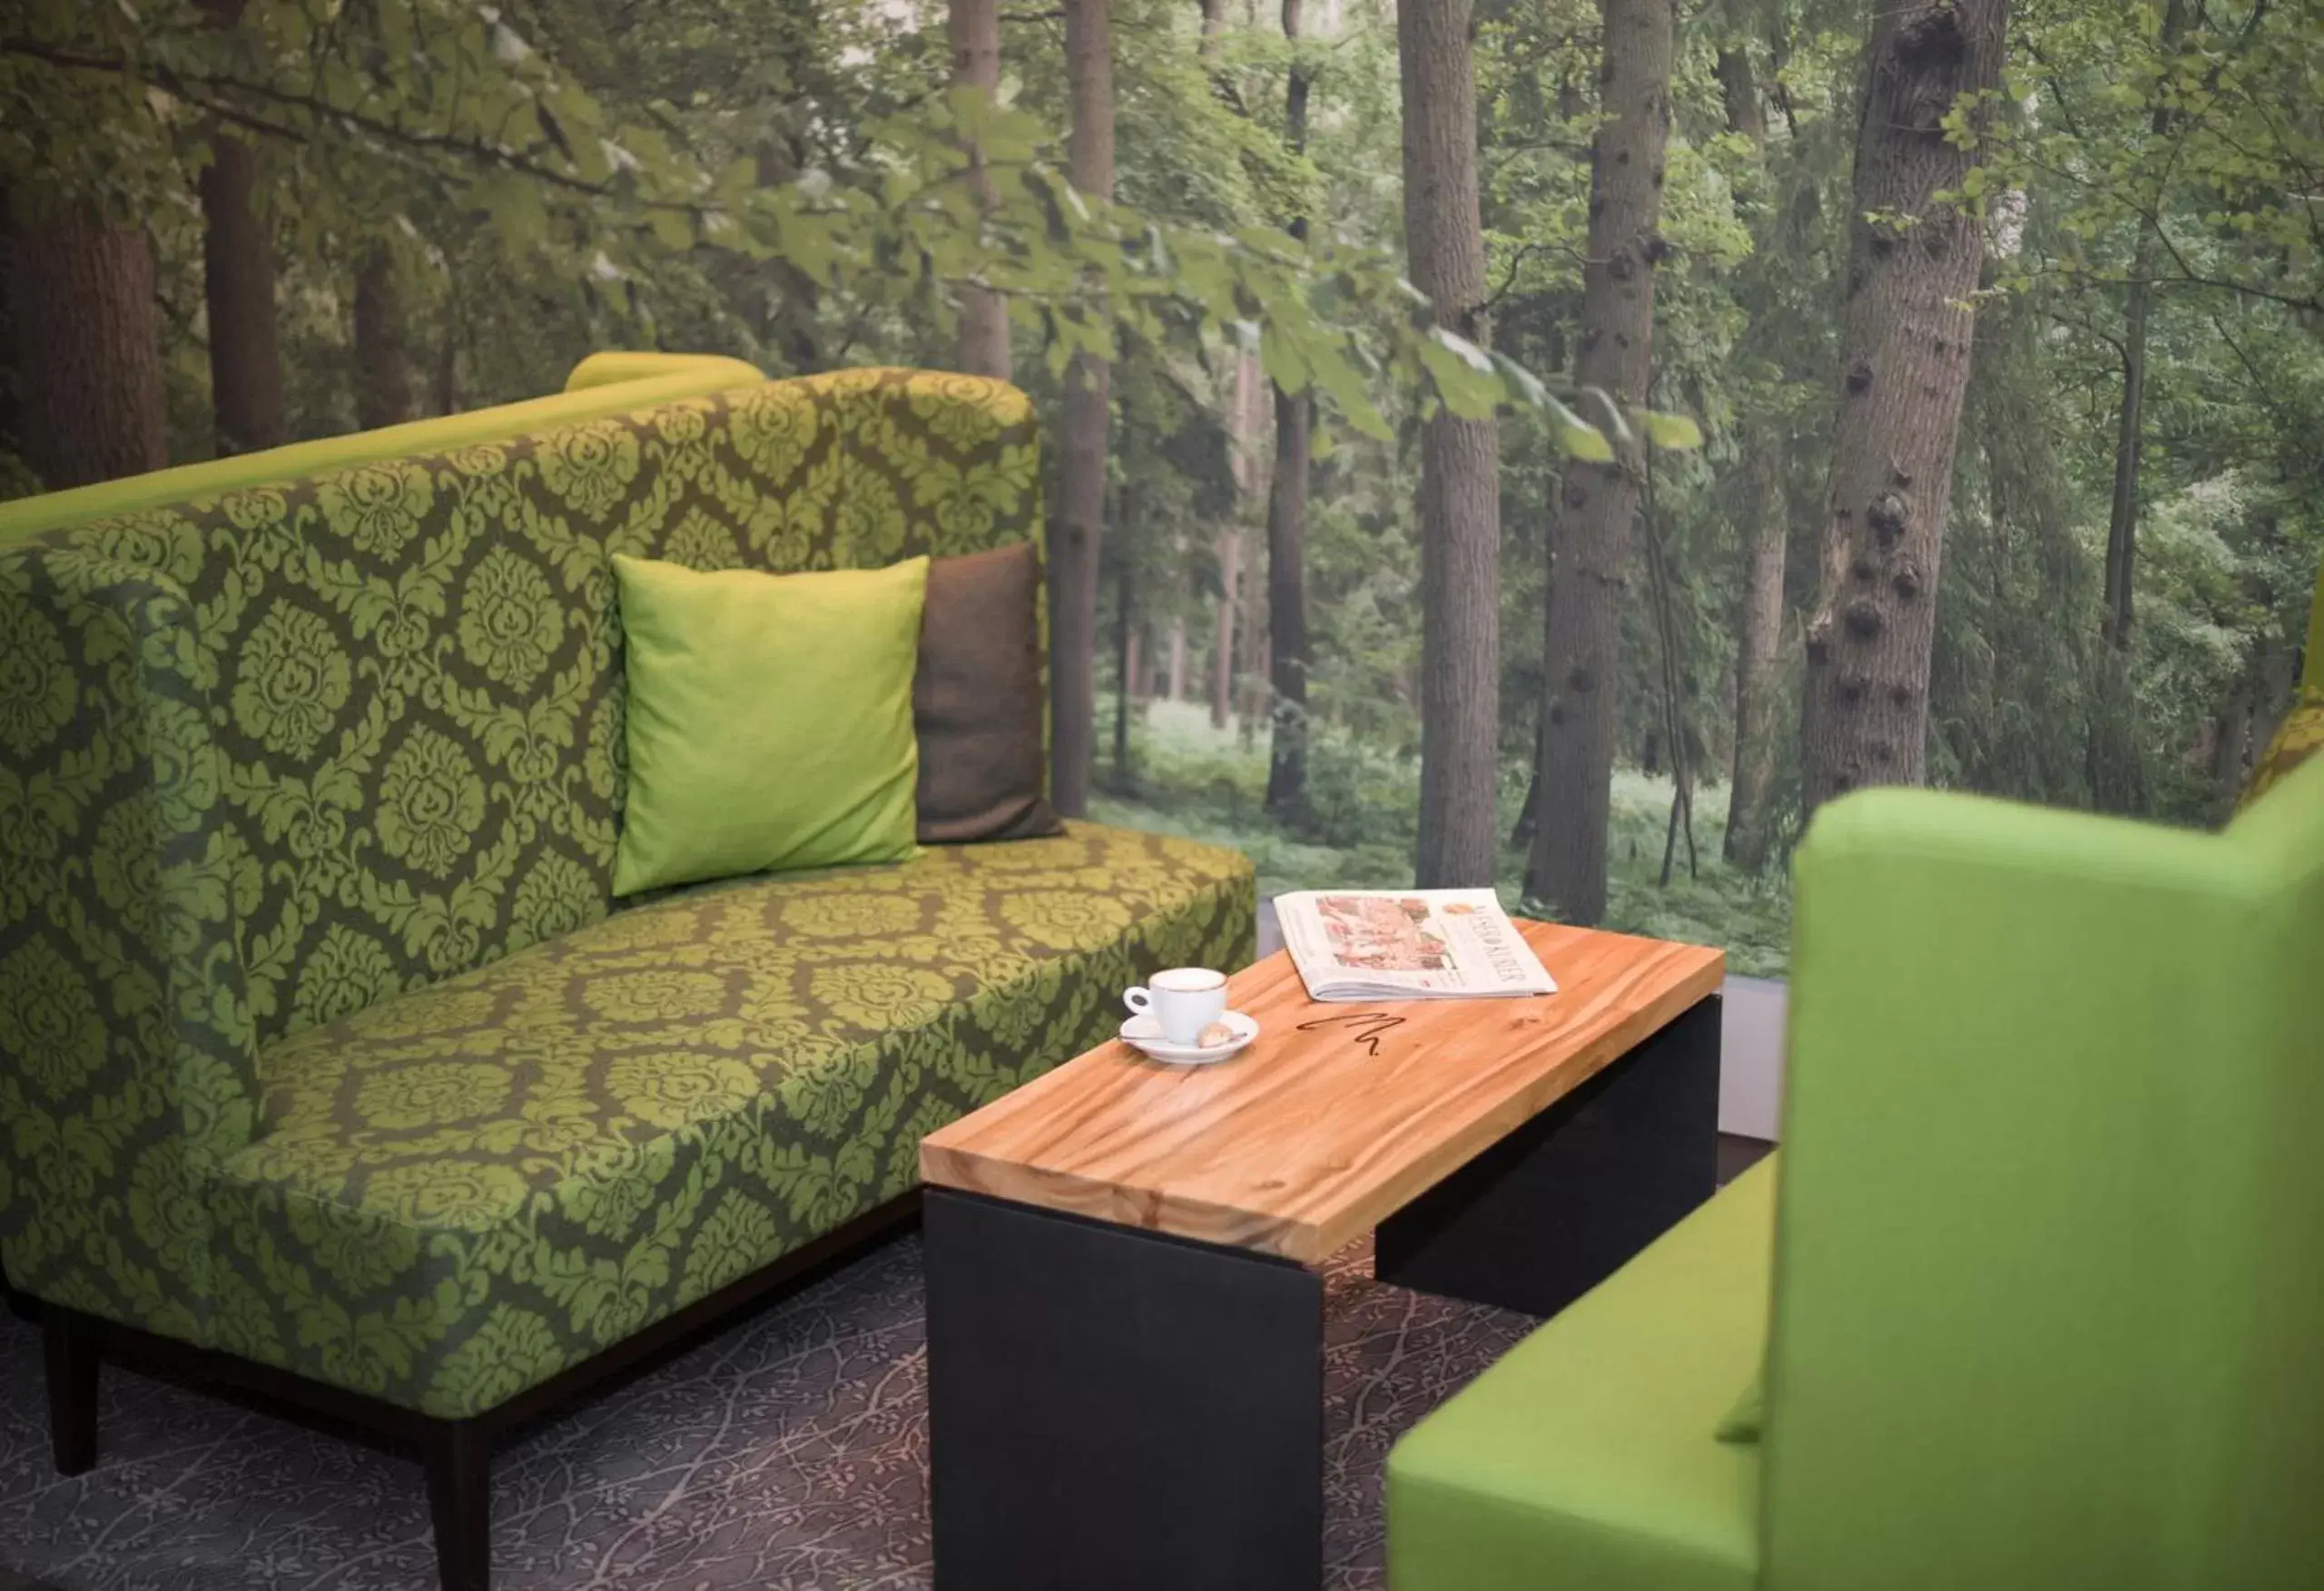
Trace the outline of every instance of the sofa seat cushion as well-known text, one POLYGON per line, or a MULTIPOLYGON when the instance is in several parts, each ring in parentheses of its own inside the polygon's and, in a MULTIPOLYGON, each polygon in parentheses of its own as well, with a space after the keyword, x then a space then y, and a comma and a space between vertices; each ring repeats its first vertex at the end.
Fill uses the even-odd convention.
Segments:
POLYGON ((1768 1302, 1776 1173, 1764 1161, 1658 1241, 1613 1277, 1541 1328, 1398 1443, 1389 1458, 1388 1545, 1392 1591, 1752 1591, 1758 1577, 1758 1448, 1717 1441, 1714 1429, 1762 1360, 1768 1302))
POLYGON ((211 1191, 226 1248, 215 1282, 216 1345, 443 1417, 478 1413, 911 1187, 921 1136, 1102 1039, 1119 1021, 1118 990, 1168 964, 1246 961, 1255 930, 1251 869, 1238 854, 1190 841, 1074 823, 1054 839, 931 850, 904 863, 732 880, 661 897, 475 971, 281 1039, 261 1054, 261 1128, 211 1191))

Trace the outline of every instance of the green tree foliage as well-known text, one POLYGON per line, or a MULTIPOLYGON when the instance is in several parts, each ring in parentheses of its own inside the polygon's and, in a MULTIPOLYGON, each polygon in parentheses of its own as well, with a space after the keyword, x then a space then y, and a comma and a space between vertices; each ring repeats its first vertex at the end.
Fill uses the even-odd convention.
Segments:
MULTIPOLYGON (((941 5, 798 0, 250 0, 242 27, 215 29, 195 0, 23 0, 0 16, 0 189, 19 213, 68 200, 142 226, 156 255, 173 455, 202 457, 212 444, 196 181, 214 120, 240 128, 261 151, 293 435, 354 426, 353 285, 376 250, 393 257, 414 388, 430 412, 538 394, 594 348, 658 347, 735 353, 773 372, 951 359, 955 288, 984 281, 1010 304, 1018 377, 1053 419, 1075 351, 1111 358, 1115 410, 1098 643, 1098 776, 1111 781, 1114 710, 1125 709, 1128 779, 1099 811, 1242 839, 1286 882, 1407 878, 1418 781, 1418 436, 1433 405, 1502 412, 1502 827, 1519 825, 1540 713, 1548 533, 1569 455, 1630 424, 1571 386, 1600 67, 1597 0, 1478 0, 1477 91, 1492 349, 1452 339, 1403 283, 1395 20, 1388 0, 1307 0, 1301 40, 1285 40, 1271 5, 1238 6, 1207 57, 1192 0, 1114 0, 1118 202, 1092 203, 1063 181, 1063 27, 1054 6, 1002 5, 1003 105, 951 92, 941 5), (1237 657, 1247 718, 1216 735, 1196 704, 1165 705, 1172 634, 1184 636, 1187 696, 1200 699, 1221 601, 1220 529, 1243 527, 1242 605, 1259 602, 1269 427, 1239 432, 1230 408, 1245 347, 1274 378, 1320 399, 1305 542, 1312 753, 1300 810, 1266 814, 1265 654, 1237 657), (990 160, 998 206, 980 217, 961 149, 972 132, 990 160), (1284 139, 1293 65, 1311 85, 1307 147, 1284 139)), ((1934 783, 2194 824, 2218 820, 2293 688, 2324 515, 2324 12, 2276 0, 2182 0, 2175 34, 2169 0, 2016 0, 2007 82, 1961 201, 1982 213, 1988 256, 1939 585, 1927 765, 1934 783), (2133 291, 2148 297, 2130 631, 2110 641, 2106 592, 2133 291)), ((1699 448, 1655 448, 1653 508, 1626 585, 1608 922, 1747 946, 1753 967, 1780 966, 1784 859, 1798 828, 1798 623, 1815 591, 1866 8, 1854 0, 1689 0, 1679 15, 1649 401, 1700 425, 1699 448), (1764 875, 1719 859, 1758 438, 1773 447, 1788 531, 1764 875), (1698 877, 1670 816, 1673 733, 1705 788, 1693 806, 1698 877), (1765 133, 1736 127, 1721 58, 1749 64, 1765 133)), ((33 488, 12 458, 0 403, 0 491, 33 488)))
MULTIPOLYGON (((0 35, 0 103, 10 106, 0 178, 20 204, 60 195, 133 216, 182 205, 206 118, 276 145, 298 202, 282 207, 289 251, 321 262, 358 235, 392 228, 431 261, 482 241, 508 281, 557 284, 563 319, 598 340, 666 341, 680 328, 759 355, 766 320, 734 300, 737 269, 799 308, 828 299, 848 318, 828 357, 861 357, 867 338, 941 321, 950 283, 980 280, 1006 294, 1056 372, 1078 351, 1109 354, 1119 337, 1196 352, 1222 334, 1256 338, 1271 376, 1293 391, 1313 388, 1359 429, 1384 435, 1376 393, 1399 385, 1473 415, 1503 400, 1556 404, 1542 386, 1443 330, 1378 241, 1327 233, 1303 248, 1266 223, 1254 198, 1296 178, 1293 161, 1203 105, 1208 95, 1178 29, 1150 2, 1136 18, 1167 44, 1129 83, 1131 109, 1169 152, 1115 205, 1077 195, 1063 175, 1057 120, 940 90, 939 37, 878 7, 822 7, 799 0, 635 6, 611 0, 497 7, 452 0, 253 0, 235 28, 213 28, 192 0, 97 7, 45 0, 0 35), (981 146, 999 201, 980 217, 966 178, 965 134, 981 146)), ((1047 49, 1029 54, 1026 103, 1042 105, 1047 49)))
POLYGON ((2027 6, 1996 144, 1964 197, 1987 211, 1998 246, 1973 401, 2000 408, 1981 446, 1964 445, 1963 470, 1979 477, 1988 512, 1965 520, 1985 577, 1945 585, 1954 680, 1975 681, 1990 657, 2007 713, 1984 707, 1974 694, 1942 710, 1937 748, 1962 781, 2038 799, 2207 822, 2230 804, 2247 762, 2288 701, 2324 531, 2324 496, 2316 486, 2324 403, 2324 125, 2315 114, 2324 83, 2324 23, 2312 7, 2152 1, 2119 7, 2043 0, 2027 6), (2125 604, 2127 691, 2105 689, 2107 517, 2131 446, 2118 427, 2133 349, 2145 357, 2145 411, 2127 467, 2137 492, 2125 604))

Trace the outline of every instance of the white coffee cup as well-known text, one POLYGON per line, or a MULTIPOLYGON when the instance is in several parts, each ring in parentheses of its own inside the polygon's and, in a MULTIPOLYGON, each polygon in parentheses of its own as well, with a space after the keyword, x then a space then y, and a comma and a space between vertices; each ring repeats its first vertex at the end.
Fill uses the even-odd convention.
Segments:
POLYGON ((1125 1005, 1133 1014, 1151 1013, 1167 1041, 1175 1045, 1198 1046, 1203 1031, 1223 1016, 1226 1008, 1226 976, 1218 971, 1199 967, 1177 967, 1157 973, 1147 986, 1129 987, 1123 996, 1125 1005))

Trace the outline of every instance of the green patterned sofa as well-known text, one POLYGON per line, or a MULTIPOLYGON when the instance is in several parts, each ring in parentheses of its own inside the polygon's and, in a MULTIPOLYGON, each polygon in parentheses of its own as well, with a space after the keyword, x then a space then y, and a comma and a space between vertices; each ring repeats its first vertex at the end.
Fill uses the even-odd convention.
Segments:
POLYGON ((1167 963, 1242 964, 1253 951, 1253 879, 1242 858, 1193 843, 1075 823, 1055 839, 928 850, 911 863, 731 881, 615 906, 610 886, 624 794, 621 653, 609 552, 784 571, 956 554, 1033 535, 1039 521, 1036 429, 1021 394, 974 378, 870 370, 773 383, 727 361, 596 361, 552 399, 41 498, 0 508, 0 1250, 12 1286, 42 1301, 59 1464, 92 1463, 99 1358, 178 1357, 417 1441, 428 1461, 446 1584, 484 1582, 485 1480, 493 1433, 864 1231, 914 1189, 919 1136, 1099 1040, 1118 1019, 1115 990, 1167 963))

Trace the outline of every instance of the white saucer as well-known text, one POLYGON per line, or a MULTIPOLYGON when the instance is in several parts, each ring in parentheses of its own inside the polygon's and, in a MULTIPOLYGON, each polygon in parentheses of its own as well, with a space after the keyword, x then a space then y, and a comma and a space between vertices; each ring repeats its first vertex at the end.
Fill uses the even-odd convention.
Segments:
POLYGON ((1207 1047, 1173 1044, 1163 1037, 1158 1022, 1150 1012, 1135 1015, 1122 1024, 1119 1037, 1152 1059, 1176 1065, 1206 1065, 1223 1061, 1237 1054, 1259 1036, 1260 1027, 1255 1017, 1229 1009, 1219 1019, 1235 1032, 1229 1042, 1207 1047))

